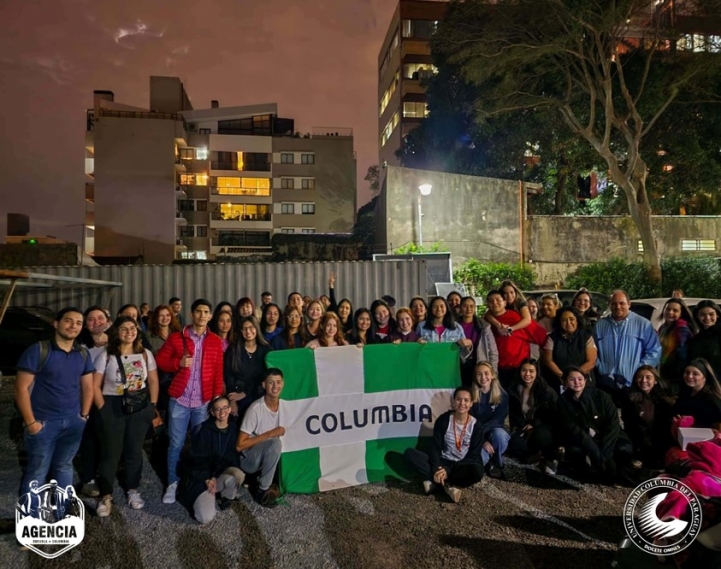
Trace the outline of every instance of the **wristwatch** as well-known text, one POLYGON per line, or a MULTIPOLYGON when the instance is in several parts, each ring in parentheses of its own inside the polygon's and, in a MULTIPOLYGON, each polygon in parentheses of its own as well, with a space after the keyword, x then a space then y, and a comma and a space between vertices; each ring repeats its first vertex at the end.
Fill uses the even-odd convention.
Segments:
POLYGON ((90 414, 89 413, 84 415, 82 413, 80 416, 81 418, 87 421, 89 418, 90 414))

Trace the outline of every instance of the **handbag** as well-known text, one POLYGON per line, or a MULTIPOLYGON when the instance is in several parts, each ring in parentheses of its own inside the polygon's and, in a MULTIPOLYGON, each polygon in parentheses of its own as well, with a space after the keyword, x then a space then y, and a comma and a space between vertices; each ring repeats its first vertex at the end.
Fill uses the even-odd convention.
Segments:
MULTIPOLYGON (((139 390, 135 390, 131 391, 125 386, 121 400, 124 413, 127 414, 132 414, 144 410, 149 405, 150 400, 149 390, 147 386, 139 390)), ((124 375, 127 383, 127 377, 120 356, 116 354, 116 359, 119 371, 124 375)), ((143 355, 145 360, 147 357, 144 352, 143 355)))

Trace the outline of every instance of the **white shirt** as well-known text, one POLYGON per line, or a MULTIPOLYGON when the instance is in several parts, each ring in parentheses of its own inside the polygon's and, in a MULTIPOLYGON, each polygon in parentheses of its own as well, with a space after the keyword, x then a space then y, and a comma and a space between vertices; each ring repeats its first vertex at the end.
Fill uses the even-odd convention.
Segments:
POLYGON ((147 386, 147 380, 148 372, 157 369, 155 360, 151 352, 146 348, 145 352, 148 363, 147 368, 142 354, 136 354, 120 356, 124 369, 124 374, 118 370, 117 360, 115 356, 108 356, 106 349, 100 352, 94 361, 96 372, 104 374, 102 388, 102 393, 109 396, 122 395, 126 386, 130 392, 141 389, 147 386))
POLYGON ((265 398, 261 397, 250 405, 243 419, 241 427, 241 431, 252 437, 255 437, 280 426, 279 419, 279 411, 274 412, 269 409, 265 403, 265 398))

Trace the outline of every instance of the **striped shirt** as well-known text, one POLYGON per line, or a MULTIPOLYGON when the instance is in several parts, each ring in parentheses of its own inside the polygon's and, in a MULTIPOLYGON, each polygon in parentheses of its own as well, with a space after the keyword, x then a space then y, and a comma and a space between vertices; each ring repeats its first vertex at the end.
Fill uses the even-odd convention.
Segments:
POLYGON ((204 341, 207 336, 207 328, 201 336, 195 332, 192 326, 186 327, 187 333, 183 332, 185 336, 193 342, 194 346, 194 354, 190 370, 189 380, 183 393, 177 400, 179 404, 187 408, 195 409, 204 405, 202 395, 201 377, 202 357, 203 356, 202 349, 204 341))

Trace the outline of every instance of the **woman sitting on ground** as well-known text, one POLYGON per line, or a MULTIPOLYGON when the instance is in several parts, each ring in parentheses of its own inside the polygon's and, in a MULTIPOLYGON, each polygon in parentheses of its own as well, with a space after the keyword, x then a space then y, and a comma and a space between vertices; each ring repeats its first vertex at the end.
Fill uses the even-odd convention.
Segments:
POLYGON ((389 305, 383 299, 378 299, 373 301, 370 308, 370 312, 372 316, 372 327, 371 327, 374 343, 387 343, 391 342, 391 336, 397 331, 397 324, 391 313, 389 305))
POLYGON ((468 295, 461 300, 461 316, 458 322, 464 331, 465 337, 472 341, 472 353, 476 354, 476 358, 470 357, 461 363, 461 377, 463 385, 470 386, 473 381, 476 361, 489 361, 497 373, 498 365, 498 349, 489 323, 478 317, 475 299, 468 295))
POLYGON ((338 316, 332 312, 326 312, 321 320, 321 328, 322 332, 318 338, 310 341, 307 345, 308 348, 315 349, 319 347, 332 347, 349 345, 345 339, 341 328, 341 324, 338 316))
POLYGON ((405 307, 402 307, 397 310, 396 314, 397 330, 391 336, 392 343, 397 344, 407 342, 417 342, 420 338, 414 330, 414 322, 413 315, 410 309, 405 307))
POLYGON ((634 375, 633 382, 622 407, 622 418, 625 431, 629 436, 633 444, 634 457, 650 468, 657 468, 662 466, 665 453, 674 443, 671 435, 672 411, 674 399, 667 395, 663 381, 655 367, 648 365, 641 365, 634 375))
POLYGON ((522 362, 517 380, 509 389, 509 418, 511 433, 510 450, 524 462, 535 463, 540 461, 548 474, 555 474, 557 469, 556 453, 557 449, 554 436, 558 396, 554 390, 550 388, 541 375, 537 360, 527 359, 522 362))
MULTIPOLYGON (((667 382, 675 382, 682 376, 687 358, 687 343, 697 331, 697 329, 690 312, 683 300, 678 298, 671 298, 665 304, 662 312, 664 320, 658 331, 662 351, 659 369, 661 377, 667 382)), ((676 389, 680 388, 680 384, 671 387, 676 389)))
POLYGON ((633 448, 630 440, 621 428, 617 408, 608 394, 587 384, 586 374, 577 366, 570 366, 564 370, 562 379, 565 390, 558 400, 559 422, 559 442, 565 445, 565 458, 585 467, 590 462, 591 474, 598 475, 602 483, 614 483, 618 472, 617 465, 623 467, 628 466, 632 458, 633 448))
POLYGON ((553 332, 550 333, 543 348, 543 356, 544 374, 549 380, 549 385, 560 394, 561 379, 563 375, 563 370, 570 366, 578 366, 582 372, 592 378, 598 351, 591 332, 584 324, 583 318, 574 307, 570 306, 559 310, 556 315, 556 321, 553 332))
POLYGON ((303 324, 303 318, 301 309, 294 305, 287 305, 284 314, 284 324, 282 332, 272 340, 271 346, 273 350, 280 350, 305 347, 307 340, 306 330, 303 324))
POLYGON ((456 322, 447 302, 443 297, 438 296, 433 298, 430 304, 430 308, 425 321, 417 326, 416 332, 425 342, 456 342, 459 346, 461 359, 465 360, 471 355, 472 349, 472 341, 466 338, 461 325, 456 322))
POLYGON ((514 311, 521 315, 521 320, 509 328, 496 320, 490 312, 485 312, 484 319, 492 325, 496 327, 501 335, 507 335, 514 331, 526 328, 532 322, 532 317, 526 300, 519 288, 511 280, 506 280, 501 283, 499 289, 506 303, 506 309, 514 311))
POLYGON ((721 308, 712 300, 703 300, 694 307, 693 318, 699 329, 699 333, 691 338, 687 344, 687 357, 689 361, 699 358, 704 358, 709 364, 717 377, 721 377, 721 308))
POLYGON ((475 367, 475 373, 472 387, 474 404, 471 409, 471 415, 478 420, 483 432, 483 441, 481 455, 482 462, 489 475, 494 478, 503 478, 503 455, 507 449, 510 436, 504 429, 504 424, 508 414, 508 395, 503 389, 497 376, 489 362, 478 362, 475 367))
POLYGON ((239 467, 239 455, 235 449, 238 428, 230 412, 230 402, 226 396, 219 396, 208 404, 209 418, 200 425, 191 435, 191 446, 187 461, 186 475, 181 481, 178 490, 178 501, 186 507, 200 524, 206 524, 212 521, 217 513, 216 506, 217 494, 220 494, 220 511, 229 508, 242 486, 245 476, 239 467))
POLYGON ((372 320, 371 314, 369 310, 364 308, 359 308, 355 313, 353 317, 353 331, 349 339, 350 344, 362 345, 373 344, 374 340, 371 330, 372 320))
POLYGON ((674 417, 693 417, 693 423, 682 425, 697 428, 713 428, 718 429, 721 422, 721 385, 710 365, 705 359, 699 358, 689 362, 684 371, 683 379, 684 385, 676 402, 671 411, 674 417))
POLYGON ((447 495, 456 503, 460 502, 462 488, 466 488, 480 481, 483 475, 483 468, 480 458, 483 439, 481 425, 469 412, 472 404, 472 394, 468 388, 458 386, 453 395, 453 410, 443 414, 436 419, 428 454, 413 448, 406 449, 404 456, 413 468, 421 475, 425 493, 429 494, 439 487, 443 487, 447 495))

